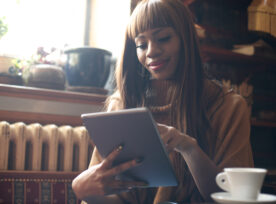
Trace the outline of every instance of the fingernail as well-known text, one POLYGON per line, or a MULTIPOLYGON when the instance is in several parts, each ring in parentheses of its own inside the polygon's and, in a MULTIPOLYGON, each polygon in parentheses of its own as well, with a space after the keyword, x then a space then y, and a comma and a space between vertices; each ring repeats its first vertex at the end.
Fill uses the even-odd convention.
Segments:
POLYGON ((121 151, 123 148, 123 144, 121 144, 121 145, 117 147, 117 151, 121 151))
POLYGON ((135 159, 135 160, 137 164, 142 162, 143 161, 143 157, 139 157, 135 159))

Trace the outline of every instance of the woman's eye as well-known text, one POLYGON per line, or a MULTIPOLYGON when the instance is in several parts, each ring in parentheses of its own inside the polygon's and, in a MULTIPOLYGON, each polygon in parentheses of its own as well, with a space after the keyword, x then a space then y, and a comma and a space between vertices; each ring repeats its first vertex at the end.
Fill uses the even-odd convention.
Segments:
POLYGON ((167 36, 165 37, 159 38, 158 41, 161 42, 166 42, 170 40, 171 36, 167 36))
POLYGON ((136 45, 136 49, 139 49, 137 48, 142 49, 146 49, 146 44, 139 44, 141 45, 136 45))

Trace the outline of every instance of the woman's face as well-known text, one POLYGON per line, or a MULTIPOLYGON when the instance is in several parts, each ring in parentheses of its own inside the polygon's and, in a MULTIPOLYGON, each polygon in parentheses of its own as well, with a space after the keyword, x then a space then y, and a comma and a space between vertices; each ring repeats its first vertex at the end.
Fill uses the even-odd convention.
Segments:
POLYGON ((169 27, 164 27, 160 28, 152 29, 139 34, 135 39, 136 49, 137 56, 139 61, 151 74, 153 78, 158 79, 169 79, 173 78, 177 68, 179 60, 180 50, 180 39, 173 28, 169 27))

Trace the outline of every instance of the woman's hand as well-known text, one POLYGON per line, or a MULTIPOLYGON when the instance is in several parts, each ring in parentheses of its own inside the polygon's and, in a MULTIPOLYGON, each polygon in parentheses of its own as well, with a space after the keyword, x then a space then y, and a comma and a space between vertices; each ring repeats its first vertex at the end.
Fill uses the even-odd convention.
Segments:
POLYGON ((124 147, 120 146, 109 154, 100 164, 92 166, 83 172, 74 179, 72 185, 73 189, 76 194, 78 198, 82 199, 93 196, 101 196, 120 193, 120 192, 127 191, 137 186, 145 186, 146 184, 145 182, 133 181, 123 181, 115 179, 116 175, 125 171, 137 165, 142 162, 138 159, 126 162, 112 168, 112 164, 115 159, 120 153, 123 148, 124 147))
POLYGON ((157 126, 161 137, 169 153, 170 152, 174 150, 179 152, 182 153, 189 150, 191 148, 195 145, 197 145, 197 143, 195 139, 181 132, 175 128, 174 127, 165 125, 158 123, 157 126))

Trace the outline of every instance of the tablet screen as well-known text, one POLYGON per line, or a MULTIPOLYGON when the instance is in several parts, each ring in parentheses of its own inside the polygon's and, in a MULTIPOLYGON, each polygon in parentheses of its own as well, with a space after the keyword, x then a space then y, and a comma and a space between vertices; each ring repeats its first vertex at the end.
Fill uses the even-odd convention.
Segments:
POLYGON ((98 151, 102 156, 104 158, 111 152, 120 145, 123 144, 124 146, 123 150, 115 160, 114 165, 137 158, 144 158, 141 164, 124 172, 120 177, 123 179, 147 181, 148 185, 147 187, 170 186, 177 186, 177 180, 169 158, 159 135, 156 125, 150 112, 147 108, 134 108, 132 109, 127 109, 118 111, 108 112, 87 113, 81 115, 84 125, 88 131, 91 138, 97 147, 98 151))

